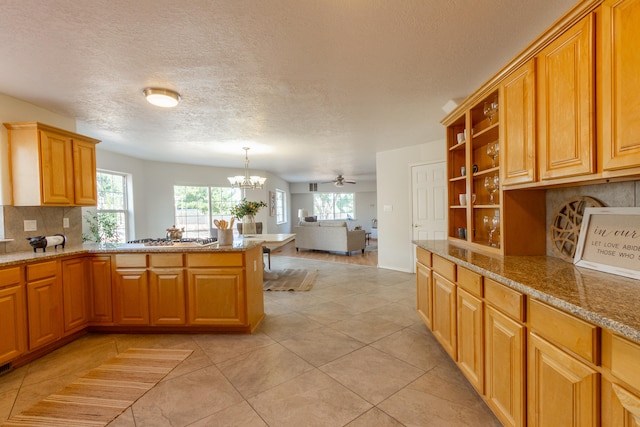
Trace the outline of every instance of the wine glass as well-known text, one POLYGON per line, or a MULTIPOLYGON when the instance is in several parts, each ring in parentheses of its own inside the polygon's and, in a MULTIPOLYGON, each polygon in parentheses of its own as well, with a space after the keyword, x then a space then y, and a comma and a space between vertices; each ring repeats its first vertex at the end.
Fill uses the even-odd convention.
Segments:
POLYGON ((497 190, 498 189, 497 185, 500 183, 496 179, 497 175, 493 177, 487 176, 486 176, 484 180, 484 188, 486 189, 490 196, 489 201, 490 204, 495 204, 494 201, 494 194, 497 190))
POLYGON ((491 229, 492 225, 492 222, 490 217, 485 215, 483 218, 483 226, 489 237, 487 242, 488 246, 493 246, 492 235, 491 229))
POLYGON ((496 167, 496 163, 495 161, 496 159, 499 155, 499 143, 496 141, 487 144, 487 155, 491 158, 492 162, 492 167, 496 167))
POLYGON ((492 216, 490 220, 490 224, 489 239, 491 243, 490 246, 498 247, 499 246, 499 242, 493 242, 493 237, 495 233, 499 228, 500 219, 499 216, 492 216))
POLYGON ((483 107, 483 112, 486 118, 487 117, 489 119, 490 125, 492 122, 493 113, 492 110, 492 103, 488 101, 485 101, 483 107))

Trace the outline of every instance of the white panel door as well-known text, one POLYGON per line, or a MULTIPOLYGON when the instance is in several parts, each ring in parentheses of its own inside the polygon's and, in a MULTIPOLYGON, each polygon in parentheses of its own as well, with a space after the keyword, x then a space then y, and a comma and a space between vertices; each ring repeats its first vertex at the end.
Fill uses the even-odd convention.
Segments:
POLYGON ((424 240, 428 239, 445 240, 447 236, 447 189, 446 162, 439 162, 412 166, 412 171, 413 231, 412 235, 414 240, 424 240))

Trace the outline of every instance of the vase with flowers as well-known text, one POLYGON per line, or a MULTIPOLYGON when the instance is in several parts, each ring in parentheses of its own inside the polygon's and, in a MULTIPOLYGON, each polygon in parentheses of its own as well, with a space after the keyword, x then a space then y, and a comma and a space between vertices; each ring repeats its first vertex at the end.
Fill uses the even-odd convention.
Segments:
POLYGON ((267 207, 267 204, 263 201, 249 201, 243 197, 242 201, 232 208, 231 211, 232 216, 242 221, 242 234, 256 234, 255 216, 262 207, 267 207))

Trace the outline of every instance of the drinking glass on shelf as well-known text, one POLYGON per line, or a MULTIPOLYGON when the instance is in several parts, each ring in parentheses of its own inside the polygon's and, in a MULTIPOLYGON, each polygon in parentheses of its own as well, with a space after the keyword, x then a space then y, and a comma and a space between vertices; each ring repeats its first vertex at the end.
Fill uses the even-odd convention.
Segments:
POLYGON ((487 155, 491 158, 492 162, 492 167, 496 167, 495 159, 499 156, 499 143, 496 141, 487 144, 487 155))
POLYGON ((499 186, 499 179, 498 175, 494 175, 493 177, 487 176, 485 177, 484 182, 484 187, 487 191, 489 194, 489 203, 491 204, 495 204, 494 199, 494 193, 498 190, 499 186))
POLYGON ((493 244, 491 230, 492 224, 491 217, 485 215, 483 218, 483 227, 488 234, 489 238, 488 239, 487 246, 492 246, 493 244))
POLYGON ((485 116, 489 119, 490 124, 492 124, 492 122, 493 118, 498 111, 498 103, 497 98, 495 98, 491 101, 485 101, 483 107, 483 112, 485 116))
POLYGON ((489 239, 491 242, 491 246, 498 247, 499 247, 499 242, 494 242, 493 239, 495 233, 499 228, 499 224, 500 220, 499 216, 493 216, 492 218, 491 216, 491 221, 489 239))

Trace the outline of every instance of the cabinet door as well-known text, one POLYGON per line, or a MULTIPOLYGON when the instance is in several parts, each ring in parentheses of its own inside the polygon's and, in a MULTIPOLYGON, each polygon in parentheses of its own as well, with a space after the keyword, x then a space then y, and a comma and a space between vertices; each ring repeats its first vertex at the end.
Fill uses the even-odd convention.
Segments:
POLYGON ((114 276, 114 320, 117 325, 149 325, 149 296, 147 274, 146 269, 116 269, 114 276))
POLYGON ((456 286, 451 282, 433 271, 433 311, 432 330, 434 335, 444 348, 451 356, 455 361, 457 356, 456 341, 456 286))
POLYGON ((483 395, 484 380, 483 333, 483 304, 481 300, 462 289, 458 286, 457 291, 457 356, 458 366, 479 393, 483 395))
POLYGON ((535 59, 532 59, 505 79, 501 86, 500 92, 502 99, 500 103, 503 117, 500 129, 503 147, 502 154, 502 184, 506 185, 532 182, 536 181, 535 111, 535 59))
POLYGON ((602 67, 598 82, 602 84, 601 92, 602 98, 599 124, 602 130, 602 140, 603 170, 621 169, 640 166, 640 104, 637 97, 640 92, 640 80, 637 73, 640 68, 640 38, 637 31, 640 26, 640 0, 606 0, 602 6, 602 36, 600 53, 602 67))
POLYGON ((56 134, 52 132, 40 130, 41 152, 41 160, 42 180, 41 187, 43 204, 64 205, 70 205, 74 203, 73 153, 70 138, 65 136, 56 134))
POLYGON ((73 144, 74 199, 76 205, 89 206, 93 206, 97 205, 96 161, 95 143, 74 139, 73 144))
POLYGON ((432 274, 431 269, 420 263, 416 263, 416 274, 417 296, 417 310, 419 315, 427 327, 430 329, 432 328, 432 303, 431 299, 432 285, 432 274))
POLYGON ((111 260, 110 256, 94 256, 89 259, 89 275, 90 279, 89 308, 89 318, 92 323, 111 323, 113 319, 111 260))
POLYGON ((24 286, 22 285, 0 289, 0 330, 0 365, 5 363, 21 355, 25 351, 26 339, 26 324, 25 307, 24 286))
POLYGON ((505 426, 525 426, 525 329, 523 325, 511 319, 488 304, 485 310, 485 393, 488 404, 505 426))
POLYGON ((246 325, 246 308, 243 284, 243 269, 217 269, 193 268, 188 270, 188 323, 192 325, 211 325, 215 326, 236 325, 246 325))
POLYGON ((67 260, 62 262, 63 309, 64 317, 64 331, 66 332, 86 326, 88 319, 88 307, 89 291, 87 281, 86 283, 87 274, 85 258, 75 258, 77 259, 67 260))
POLYGON ((29 349, 31 350, 59 339, 62 333, 62 295, 60 283, 57 278, 54 276, 27 283, 27 304, 29 339, 29 349))
POLYGON ((151 325, 185 325, 186 321, 186 306, 185 295, 184 272, 183 268, 168 268, 164 269, 151 269, 149 277, 150 307, 151 325))
POLYGON ((528 382, 529 386, 528 401, 529 426, 579 426, 583 427, 599 425, 598 409, 599 405, 599 373, 533 333, 529 333, 529 339, 528 382))
POLYGON ((589 15, 560 36, 541 52, 537 58, 538 143, 540 178, 543 180, 595 173, 594 126, 594 91, 593 16, 589 15))
POLYGON ((602 383, 601 408, 601 417, 602 427, 640 427, 640 397, 621 386, 603 379, 602 383))

